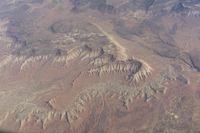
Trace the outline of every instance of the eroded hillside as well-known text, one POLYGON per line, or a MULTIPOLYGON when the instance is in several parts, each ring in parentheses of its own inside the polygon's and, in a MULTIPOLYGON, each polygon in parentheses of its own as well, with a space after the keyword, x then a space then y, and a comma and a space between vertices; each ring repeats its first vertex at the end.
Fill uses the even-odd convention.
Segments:
POLYGON ((165 0, 44 0, 5 0, 0 3, 0 122, 0 129, 7 131, 27 133, 27 132, 48 133, 113 133, 130 133, 196 133, 200 132, 200 103, 199 105, 200 97, 200 44, 200 24, 198 23, 200 19, 200 0, 173 0, 169 1, 165 0))

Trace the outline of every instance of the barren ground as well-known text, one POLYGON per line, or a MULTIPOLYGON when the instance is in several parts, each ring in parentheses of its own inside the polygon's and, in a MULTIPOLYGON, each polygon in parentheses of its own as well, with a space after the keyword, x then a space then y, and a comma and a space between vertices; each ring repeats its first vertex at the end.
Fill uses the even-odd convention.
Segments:
POLYGON ((70 0, 5 0, 0 2, 0 130, 16 133, 138 133, 200 133, 200 22, 200 1, 196 0, 173 0, 169 1, 165 0, 123 0, 70 0))

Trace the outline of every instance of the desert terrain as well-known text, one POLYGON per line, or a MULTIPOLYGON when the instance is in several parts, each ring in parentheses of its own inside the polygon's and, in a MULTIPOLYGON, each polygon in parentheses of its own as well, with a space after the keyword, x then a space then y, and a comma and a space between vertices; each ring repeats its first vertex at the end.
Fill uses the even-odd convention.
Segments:
POLYGON ((200 133, 200 0, 155 0, 0 0, 0 132, 17 133, 200 133))

